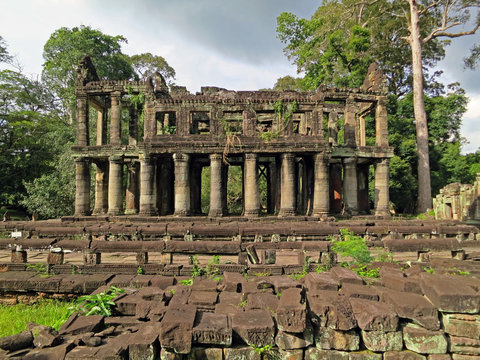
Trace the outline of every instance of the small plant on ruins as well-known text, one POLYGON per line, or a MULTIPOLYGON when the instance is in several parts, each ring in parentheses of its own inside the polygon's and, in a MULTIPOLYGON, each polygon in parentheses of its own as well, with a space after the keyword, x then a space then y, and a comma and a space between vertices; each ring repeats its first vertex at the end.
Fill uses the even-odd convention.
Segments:
POLYGON ((273 346, 271 345, 266 345, 261 347, 254 344, 253 344, 250 346, 254 349, 255 353, 259 354, 262 358, 271 359, 275 359, 275 357, 273 351, 273 346))
POLYGON ((179 281, 180 284, 187 286, 192 286, 194 281, 193 277, 188 279, 182 280, 179 281))
POLYGON ((381 262, 393 262, 393 253, 387 250, 383 247, 376 247, 375 249, 379 251, 380 252, 376 255, 375 260, 381 262))
POLYGON ((28 270, 31 270, 35 271, 36 275, 37 275, 41 277, 47 277, 55 274, 51 273, 50 273, 48 265, 40 263, 32 264, 27 264, 29 263, 25 264, 25 265, 28 270))
POLYGON ((468 271, 463 271, 454 267, 452 267, 448 269, 448 273, 452 275, 461 275, 466 276, 470 275, 470 272, 468 271))
POLYGON ((298 280, 302 278, 306 275, 308 274, 310 263, 311 265, 312 261, 309 256, 305 256, 304 261, 302 268, 302 272, 298 273, 293 273, 289 275, 289 277, 295 280, 298 280))
POLYGON ((247 303, 247 299, 244 300, 238 304, 239 306, 240 307, 244 309, 245 309, 247 303))
POLYGON ((332 243, 331 250, 345 258, 350 258, 350 261, 344 261, 342 265, 349 268, 357 273, 360 277, 379 278, 379 269, 377 268, 368 267, 368 264, 374 260, 369 251, 365 240, 363 237, 354 235, 353 231, 346 229, 340 229, 340 240, 330 235, 329 239, 332 243))
POLYGON ((281 132, 285 130, 291 122, 294 112, 298 110, 298 103, 295 101, 288 105, 285 105, 279 98, 274 105, 274 112, 278 120, 279 129, 276 132, 268 131, 260 133, 259 137, 263 140, 268 142, 269 141, 278 138, 281 132))
POLYGON ((112 314, 111 308, 115 305, 114 299, 121 294, 125 292, 125 290, 112 286, 107 290, 97 294, 87 295, 79 297, 76 305, 72 306, 70 310, 79 312, 82 316, 96 315, 111 316, 112 314))
POLYGON ((435 273, 435 269, 433 267, 429 266, 426 266, 422 269, 426 272, 430 274, 434 274, 435 273))
POLYGON ((350 265, 365 264, 372 262, 373 260, 367 245, 365 241, 361 236, 357 236, 351 231, 346 228, 344 229, 340 229, 340 240, 336 239, 332 236, 329 236, 329 240, 332 241, 331 250, 340 255, 344 258, 346 257, 353 259, 349 263, 350 265))
POLYGON ((190 257, 191 262, 193 266, 192 271, 192 278, 203 275, 205 271, 204 270, 199 264, 198 255, 195 255, 190 257))
POLYGON ((144 274, 144 271, 142 267, 140 266, 138 266, 137 270, 137 274, 141 275, 144 274))
POLYGON ((329 270, 329 269, 326 265, 318 264, 315 271, 317 273, 321 273, 329 270))
POLYGON ((205 269, 205 274, 210 278, 215 278, 219 274, 219 270, 218 266, 220 263, 220 256, 218 255, 213 255, 211 259, 208 263, 205 269))

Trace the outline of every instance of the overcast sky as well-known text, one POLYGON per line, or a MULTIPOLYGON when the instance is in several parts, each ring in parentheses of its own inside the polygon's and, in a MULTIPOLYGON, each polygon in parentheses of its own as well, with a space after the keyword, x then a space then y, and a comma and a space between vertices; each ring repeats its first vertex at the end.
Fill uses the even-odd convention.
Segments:
MULTIPOLYGON (((128 44, 124 45, 123 51, 130 55, 148 52, 163 56, 176 71, 176 84, 186 86, 190 92, 198 92, 201 86, 217 86, 235 90, 253 90, 272 87, 278 77, 296 74, 296 69, 282 53, 283 45, 276 37, 276 18, 282 11, 290 11, 301 17, 309 18, 320 4, 319 0, 104 0, 0 0, 0 34, 7 43, 9 52, 17 56, 26 74, 40 74, 43 61, 42 55, 43 45, 57 28, 88 25, 110 35, 122 35, 128 39, 128 44)), ((455 39, 447 51, 447 58, 439 65, 445 71, 444 82, 448 83, 458 81, 471 99, 461 134, 471 142, 464 147, 467 152, 476 151, 480 146, 480 82, 480 69, 475 72, 463 70, 462 57, 474 42, 480 42, 480 33, 474 36, 455 39)))

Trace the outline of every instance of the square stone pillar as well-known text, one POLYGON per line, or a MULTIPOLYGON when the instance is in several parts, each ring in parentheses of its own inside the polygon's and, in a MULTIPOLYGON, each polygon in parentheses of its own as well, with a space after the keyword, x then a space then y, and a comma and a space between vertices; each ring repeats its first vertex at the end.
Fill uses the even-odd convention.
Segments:
POLYGON ((156 183, 157 191, 157 207, 160 215, 165 215, 173 213, 173 191, 174 187, 173 180, 173 169, 172 162, 171 158, 163 158, 158 165, 157 170, 157 185, 156 183))
POLYGON ((129 109, 129 137, 128 144, 131 145, 137 145, 138 137, 138 110, 134 107, 136 106, 131 106, 129 109))
POLYGON ((335 146, 337 145, 338 135, 338 117, 337 112, 333 111, 328 114, 328 142, 330 146, 335 146))
POLYGON ((94 207, 93 214, 96 215, 106 214, 108 210, 108 162, 98 161, 95 166, 96 166, 95 187, 95 202, 94 207))
POLYGON ((118 215, 123 213, 123 193, 122 189, 123 185, 123 159, 118 157, 111 157, 109 160, 108 192, 108 215, 118 215))
POLYGON ((377 102, 375 114, 376 132, 376 145, 382 147, 389 146, 388 139, 388 127, 387 104, 387 96, 377 96, 377 102))
POLYGON ((183 216, 190 215, 191 210, 190 197, 190 179, 189 162, 190 156, 187 154, 177 153, 173 155, 174 161, 175 172, 174 205, 174 215, 179 216, 183 216))
POLYGON ((353 98, 347 98, 346 103, 344 117, 345 117, 344 130, 344 142, 346 146, 351 147, 357 147, 356 138, 356 111, 355 102, 353 98))
POLYGON ((257 162, 258 154, 249 153, 245 155, 245 163, 244 186, 245 191, 244 202, 244 215, 248 217, 252 217, 259 216, 260 212, 260 203, 259 188, 258 179, 257 162))
POLYGON ((280 207, 279 216, 294 216, 296 212, 296 188, 295 165, 295 155, 291 153, 283 153, 281 156, 281 192, 280 207))
POLYGON ((107 142, 107 113, 106 109, 101 109, 103 110, 97 110, 97 124, 96 145, 98 146, 105 145, 107 142))
POLYGON ((75 206, 75 216, 83 216, 90 215, 90 165, 88 159, 80 158, 75 160, 75 168, 76 174, 75 179, 76 183, 75 206))
POLYGON ((375 169, 375 215, 383 217, 390 217, 389 204, 389 159, 383 159, 377 163, 375 169))
POLYGON ((121 93, 115 93, 111 95, 111 111, 110 134, 110 145, 121 145, 121 93))
POLYGON ((143 215, 150 216, 155 215, 156 211, 154 205, 155 201, 153 187, 154 179, 154 175, 152 159, 148 156, 144 156, 140 162, 140 214, 143 215))
POLYGON ((343 160, 344 168, 344 178, 343 182, 344 204, 348 212, 352 215, 358 215, 358 191, 357 168, 357 163, 355 158, 346 158, 343 160))
POLYGON ((314 188, 313 211, 313 216, 327 217, 329 210, 329 182, 328 165, 328 161, 322 153, 319 153, 314 156, 314 188))
POLYGON ((140 197, 139 192, 139 184, 140 164, 137 162, 132 162, 127 165, 127 178, 126 201, 126 205, 125 214, 135 214, 139 212, 139 201, 140 197))
POLYGON ((80 94, 82 95, 77 94, 76 107, 77 129, 77 145, 82 146, 89 146, 89 122, 88 99, 86 94, 80 94))
POLYGON ((222 198, 223 190, 226 184, 224 182, 223 169, 222 154, 210 154, 210 200, 209 217, 220 217, 224 215, 224 210, 222 198))

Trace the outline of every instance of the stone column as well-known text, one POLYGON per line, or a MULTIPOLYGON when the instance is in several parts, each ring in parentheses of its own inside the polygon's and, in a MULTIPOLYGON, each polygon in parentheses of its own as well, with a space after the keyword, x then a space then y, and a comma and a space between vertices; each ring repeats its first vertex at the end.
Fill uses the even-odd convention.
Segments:
POLYGON ((296 195, 295 162, 295 158, 294 154, 290 153, 283 153, 281 156, 281 192, 280 207, 279 216, 294 216, 296 212, 296 195))
POLYGON ((137 145, 138 137, 138 114, 137 110, 134 105, 129 108, 129 137, 128 144, 131 145, 137 145))
POLYGON ((96 145, 98 146, 105 145, 107 142, 107 111, 104 109, 100 110, 97 110, 97 124, 96 145))
POLYGON ((355 102, 352 98, 348 98, 346 101, 345 111, 344 115, 345 119, 344 128, 344 142, 346 146, 352 147, 356 147, 356 115, 355 102))
POLYGON ((96 215, 106 214, 108 209, 108 163, 104 162, 97 162, 96 167, 95 198, 95 203, 94 207, 93 214, 96 215))
POLYGON ((245 165, 244 184, 245 193, 244 198, 244 215, 248 217, 252 217, 259 216, 260 212, 260 205, 259 186, 258 182, 257 159, 257 154, 247 153, 244 161, 245 165))
POLYGON ((75 216, 85 216, 90 214, 90 177, 89 160, 82 158, 78 158, 80 159, 75 159, 76 181, 75 211, 75 216))
POLYGON ((143 215, 150 216, 155 214, 155 210, 154 205, 155 202, 153 189, 154 175, 152 160, 149 156, 146 156, 140 160, 140 214, 143 215))
POLYGON ((77 95, 76 111, 77 123, 77 145, 82 146, 89 146, 89 121, 88 117, 89 113, 88 108, 88 99, 86 94, 84 95, 77 95))
POLYGON ((375 216, 390 217, 389 204, 389 159, 382 159, 376 164, 375 171, 375 216))
POLYGON ((387 98, 384 96, 377 96, 377 102, 375 114, 376 132, 376 146, 388 146, 388 129, 387 104, 387 98))
POLYGON ((222 158, 222 154, 210 154, 210 207, 208 216, 213 217, 220 217, 224 215, 224 211, 222 202, 222 198, 223 188, 225 185, 223 181, 222 166, 223 168, 222 158))
POLYGON ((109 160, 109 166, 108 189, 108 215, 118 215, 123 213, 123 193, 122 189, 123 179, 123 159, 118 157, 111 157, 109 160))
POLYGON ((328 215, 329 209, 329 184, 328 165, 328 161, 321 152, 314 156, 314 188, 313 211, 313 216, 317 216, 324 217, 328 215))
POLYGON ((175 198, 174 203, 174 215, 181 216, 190 215, 191 210, 190 207, 190 177, 189 160, 190 156, 187 154, 177 153, 172 157, 174 158, 175 176, 175 183, 174 194, 175 198))
POLYGON ((173 179, 172 162, 170 158, 162 159, 157 172, 157 192, 158 198, 157 205, 160 215, 164 215, 171 214, 173 211, 172 207, 173 207, 172 199, 173 191, 173 179))
POLYGON ((344 179, 343 183, 344 203, 347 210, 353 215, 358 215, 358 188, 356 158, 345 158, 343 162, 344 162, 344 179))
POLYGON ((337 144, 338 132, 338 117, 337 112, 333 111, 329 113, 328 118, 328 141, 329 145, 334 146, 338 145, 337 144))
POLYGON ((115 145, 121 145, 121 94, 112 94, 111 99, 111 112, 110 135, 110 144, 115 145))
POLYGON ((128 180, 126 192, 126 205, 125 214, 135 214, 139 212, 139 162, 134 162, 127 165, 127 174, 128 180))

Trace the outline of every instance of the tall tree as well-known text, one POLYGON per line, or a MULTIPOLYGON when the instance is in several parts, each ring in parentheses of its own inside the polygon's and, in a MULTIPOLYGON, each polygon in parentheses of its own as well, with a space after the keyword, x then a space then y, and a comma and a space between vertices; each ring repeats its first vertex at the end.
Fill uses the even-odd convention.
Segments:
POLYGON ((10 62, 12 59, 7 50, 6 44, 4 39, 0 36, 0 63, 3 62, 10 62))
POLYGON ((130 57, 133 67, 138 77, 143 80, 147 79, 149 76, 153 76, 157 72, 161 73, 165 80, 169 83, 174 80, 175 76, 175 71, 167 62, 162 56, 154 55, 150 53, 141 53, 143 54, 134 55, 130 57))
POLYGON ((43 57, 45 61, 43 65, 42 77, 46 84, 55 92, 62 102, 66 114, 73 117, 75 100, 74 87, 76 71, 79 62, 84 55, 89 55, 97 71, 98 76, 102 79, 128 79, 134 77, 134 73, 129 57, 121 52, 121 44, 127 42, 126 38, 120 35, 113 36, 105 34, 98 30, 82 25, 71 29, 64 27, 57 30, 52 34, 44 46, 43 57))
POLYGON ((476 18, 471 29, 464 31, 452 31, 452 29, 462 26, 470 20, 470 11, 474 10, 480 6, 477 0, 427 0, 422 3, 415 0, 405 0, 409 4, 410 12, 407 18, 409 34, 407 40, 411 48, 413 80, 414 106, 416 125, 418 160, 418 180, 419 184, 418 205, 418 212, 423 212, 432 207, 432 199, 428 140, 428 127, 424 101, 424 84, 422 47, 428 42, 441 37, 452 38, 474 34, 480 26, 480 14, 477 10, 476 18), (425 36, 421 34, 422 16, 428 16, 427 21, 434 21, 432 30, 425 36))

